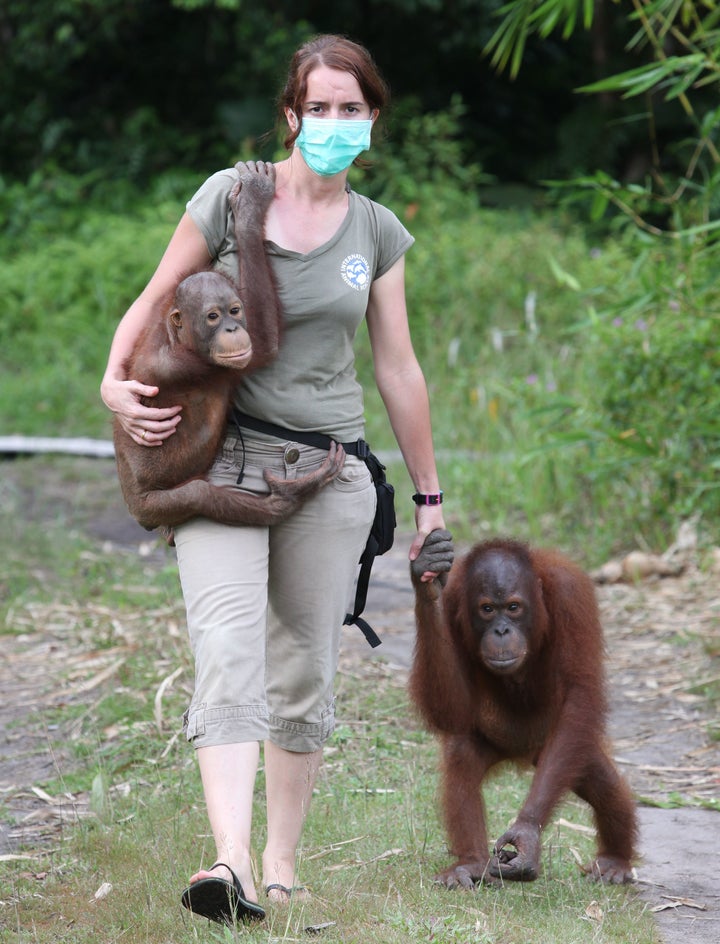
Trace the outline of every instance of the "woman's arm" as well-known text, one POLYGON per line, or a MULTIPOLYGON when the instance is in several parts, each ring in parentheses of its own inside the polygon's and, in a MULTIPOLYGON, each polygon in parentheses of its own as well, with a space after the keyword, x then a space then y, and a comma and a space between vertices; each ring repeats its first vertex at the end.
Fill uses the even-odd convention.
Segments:
MULTIPOLYGON (((404 257, 371 285, 367 316, 368 329, 372 349, 376 382, 409 473, 417 491, 432 495, 440 490, 433 448, 429 400, 425 379, 413 349, 409 328, 405 297, 404 257)), ((411 546, 409 556, 412 561, 417 557, 426 537, 431 531, 445 527, 441 505, 427 506, 417 506, 415 515, 418 532, 411 546)))
POLYGON ((123 428, 136 442, 150 446, 161 445, 163 440, 172 435, 180 418, 179 407, 159 409, 141 405, 140 396, 152 397, 158 393, 158 387, 145 385, 142 378, 125 377, 124 366, 139 335, 153 317, 158 317, 158 309, 174 292, 175 288, 184 277, 207 266, 211 259, 204 237, 186 212, 179 223, 154 274, 141 294, 126 312, 116 329, 101 387, 101 396, 107 407, 116 414, 123 428), (150 443, 142 435, 148 432, 154 433, 150 443))

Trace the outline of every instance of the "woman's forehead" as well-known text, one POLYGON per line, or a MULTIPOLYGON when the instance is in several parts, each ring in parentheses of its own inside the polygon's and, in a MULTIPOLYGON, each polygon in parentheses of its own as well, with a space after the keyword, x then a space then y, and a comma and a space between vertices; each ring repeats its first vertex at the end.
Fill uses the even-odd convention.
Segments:
POLYGON ((331 97, 339 97, 348 102, 364 102, 365 100, 359 84, 355 76, 350 73, 323 65, 318 65, 308 74, 306 92, 305 97, 307 101, 324 101, 331 97))

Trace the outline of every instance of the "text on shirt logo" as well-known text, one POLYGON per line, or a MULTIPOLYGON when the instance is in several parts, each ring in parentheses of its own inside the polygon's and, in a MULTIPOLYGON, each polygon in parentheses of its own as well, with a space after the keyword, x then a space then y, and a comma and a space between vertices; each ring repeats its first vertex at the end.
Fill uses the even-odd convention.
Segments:
POLYGON ((365 257, 358 253, 353 253, 345 258, 341 265, 341 275, 346 284, 357 291, 364 291, 369 287, 370 281, 370 269, 369 264, 365 257))

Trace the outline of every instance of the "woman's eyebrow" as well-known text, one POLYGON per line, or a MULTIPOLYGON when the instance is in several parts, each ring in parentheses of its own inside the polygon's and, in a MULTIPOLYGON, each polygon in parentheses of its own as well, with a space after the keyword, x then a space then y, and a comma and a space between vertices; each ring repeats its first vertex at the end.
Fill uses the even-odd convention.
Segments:
MULTIPOLYGON (((321 106, 325 107, 329 104, 325 101, 319 100, 307 100, 305 103, 305 107, 314 106, 321 106)), ((341 103, 342 107, 353 106, 357 107, 361 107, 366 104, 364 101, 357 101, 352 100, 341 103)))

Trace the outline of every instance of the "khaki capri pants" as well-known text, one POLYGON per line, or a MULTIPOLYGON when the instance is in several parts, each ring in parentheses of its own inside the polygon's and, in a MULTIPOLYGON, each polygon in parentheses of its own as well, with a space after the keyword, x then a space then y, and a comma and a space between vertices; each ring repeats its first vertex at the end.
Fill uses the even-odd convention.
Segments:
MULTIPOLYGON (((353 598, 358 565, 375 514, 376 492, 365 462, 348 455, 340 475, 287 519, 271 527, 229 526, 198 517, 175 529, 175 541, 191 646, 195 661, 195 687, 191 703, 184 717, 185 734, 196 747, 269 739, 283 749, 306 753, 320 748, 335 729, 333 681, 337 668, 342 624, 353 598)), ((213 484, 234 486, 256 494, 268 494, 263 468, 290 479, 317 469, 328 454, 323 450, 297 443, 272 440, 245 431, 228 435, 208 477, 213 484), (242 467, 244 474, 240 487, 235 484, 242 467)))

